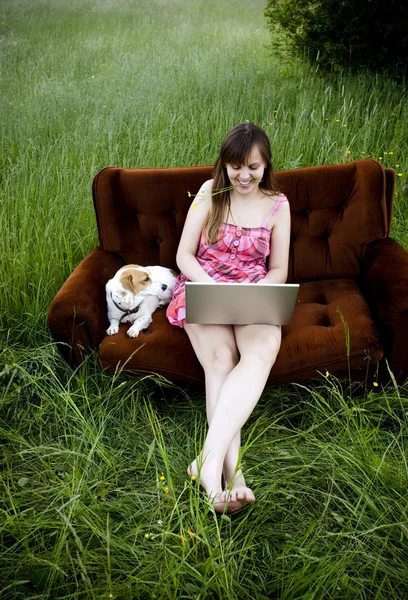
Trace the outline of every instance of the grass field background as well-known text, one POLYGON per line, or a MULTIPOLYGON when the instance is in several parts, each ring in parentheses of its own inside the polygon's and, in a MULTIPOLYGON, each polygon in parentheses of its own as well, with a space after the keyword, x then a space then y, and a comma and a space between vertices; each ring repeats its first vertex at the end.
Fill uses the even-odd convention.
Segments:
POLYGON ((275 169, 344 162, 371 156, 397 171, 397 183, 392 236, 408 249, 407 134, 408 108, 406 86, 380 76, 336 74, 322 78, 317 69, 275 60, 271 48, 261 0, 223 0, 2 0, 0 7, 1 112, 0 225, 0 427, 2 463, 0 509, 0 598, 157 598, 408 599, 407 438, 408 396, 406 388, 375 389, 370 381, 359 387, 332 378, 267 389, 244 430, 244 469, 258 499, 254 506, 234 517, 216 518, 208 509, 202 494, 185 476, 186 466, 198 451, 206 430, 203 393, 155 378, 113 377, 101 373, 91 358, 81 370, 71 371, 56 352, 45 320, 49 304, 66 277, 98 242, 90 188, 95 173, 104 166, 155 167, 213 164, 222 138, 232 126, 248 118, 266 129, 272 143, 275 169))

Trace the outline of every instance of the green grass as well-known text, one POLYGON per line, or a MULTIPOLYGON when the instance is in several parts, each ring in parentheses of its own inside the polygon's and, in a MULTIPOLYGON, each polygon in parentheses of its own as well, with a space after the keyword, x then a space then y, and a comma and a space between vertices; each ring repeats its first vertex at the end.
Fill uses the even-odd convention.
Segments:
POLYGON ((161 379, 102 374, 92 356, 83 369, 71 371, 57 353, 46 324, 47 308, 63 281, 97 241, 91 194, 92 177, 104 166, 144 167, 212 164, 221 140, 230 127, 248 118, 265 127, 271 139, 276 169, 349 161, 371 155, 398 172, 392 235, 408 249, 407 139, 408 108, 406 87, 380 76, 340 74, 326 80, 302 65, 279 64, 271 54, 261 1, 163 0, 35 0, 3 0, 0 6, 0 55, 2 74, 0 192, 0 436, 3 442, 0 506, 0 598, 167 598, 396 599, 408 598, 407 439, 408 394, 405 387, 376 390, 328 379, 266 390, 244 430, 244 468, 258 503, 235 517, 216 518, 208 509, 201 493, 185 476, 186 465, 196 454, 206 432, 203 391, 175 386, 161 379))

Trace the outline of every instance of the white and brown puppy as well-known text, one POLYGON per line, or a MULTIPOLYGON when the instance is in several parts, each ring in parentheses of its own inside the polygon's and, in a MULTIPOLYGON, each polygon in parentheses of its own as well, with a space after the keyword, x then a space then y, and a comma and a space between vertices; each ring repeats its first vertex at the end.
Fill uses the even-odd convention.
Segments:
POLYGON ((152 321, 152 314, 156 309, 169 303, 171 299, 177 273, 167 268, 159 266, 143 267, 139 265, 126 265, 120 269, 106 285, 106 294, 110 326, 107 330, 108 336, 118 333, 120 323, 133 323, 126 333, 130 337, 137 337, 142 330, 147 328, 152 321))

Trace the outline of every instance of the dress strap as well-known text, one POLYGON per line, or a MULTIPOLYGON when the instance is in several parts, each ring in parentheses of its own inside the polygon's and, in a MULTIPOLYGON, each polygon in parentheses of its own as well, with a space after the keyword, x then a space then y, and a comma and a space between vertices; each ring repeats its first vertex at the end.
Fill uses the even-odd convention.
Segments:
POLYGON ((287 199, 285 195, 281 193, 280 195, 279 193, 278 199, 275 204, 271 212, 262 224, 261 227, 266 228, 267 228, 269 222, 271 218, 277 211, 282 203, 286 201, 287 199))

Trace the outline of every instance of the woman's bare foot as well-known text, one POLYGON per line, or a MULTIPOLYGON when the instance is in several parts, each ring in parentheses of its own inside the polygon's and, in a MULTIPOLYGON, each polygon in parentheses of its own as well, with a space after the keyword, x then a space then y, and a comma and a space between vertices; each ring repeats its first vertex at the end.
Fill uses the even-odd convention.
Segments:
POLYGON ((226 488, 221 495, 221 500, 225 502, 233 502, 231 503, 239 502, 243 506, 248 503, 252 503, 256 500, 255 496, 250 488, 246 486, 245 480, 242 471, 238 470, 236 474, 231 477, 224 476, 226 488))
POLYGON ((242 505, 242 503, 236 500, 227 499, 221 487, 221 469, 218 475, 216 467, 210 463, 212 462, 208 458, 200 465, 199 469, 196 458, 188 467, 187 472, 190 477, 194 476, 204 488, 207 494, 207 498, 214 508, 216 512, 223 513, 224 511, 229 512, 234 512, 240 509, 242 505))

